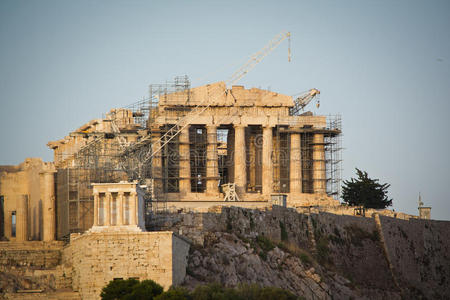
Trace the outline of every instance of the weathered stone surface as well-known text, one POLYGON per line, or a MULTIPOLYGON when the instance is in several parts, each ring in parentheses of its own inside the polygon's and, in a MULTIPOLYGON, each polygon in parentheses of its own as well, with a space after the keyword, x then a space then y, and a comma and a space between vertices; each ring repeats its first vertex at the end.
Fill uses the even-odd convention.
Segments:
POLYGON ((83 299, 98 299, 102 288, 110 281, 116 278, 126 279, 131 278, 138 278, 139 280, 152 279, 159 283, 166 289, 183 281, 185 275, 189 245, 186 241, 176 236, 171 232, 105 232, 95 233, 89 232, 77 237, 73 235, 69 246, 64 249, 63 259, 64 265, 71 265, 73 269, 72 282, 73 290, 79 292, 83 299))
POLYGON ((322 213, 316 214, 301 214, 292 209, 277 207, 264 211, 232 207, 222 209, 222 213, 196 213, 175 215, 167 221, 165 229, 171 229, 185 235, 199 245, 196 251, 191 252, 189 260, 189 270, 186 285, 193 287, 196 283, 216 280, 230 286, 243 282, 256 282, 266 285, 275 285, 289 289, 309 299, 319 299, 323 293, 336 299, 426 298, 431 299, 448 299, 448 281, 450 269, 449 242, 450 222, 411 219, 407 221, 381 216, 381 232, 373 218, 369 218, 322 213), (267 252, 267 260, 261 260, 259 247, 255 246, 255 241, 258 236, 267 238, 280 247, 267 252), (301 261, 308 260, 305 255, 310 258, 310 265, 301 261), (389 261, 393 264, 393 269, 390 268, 389 261))

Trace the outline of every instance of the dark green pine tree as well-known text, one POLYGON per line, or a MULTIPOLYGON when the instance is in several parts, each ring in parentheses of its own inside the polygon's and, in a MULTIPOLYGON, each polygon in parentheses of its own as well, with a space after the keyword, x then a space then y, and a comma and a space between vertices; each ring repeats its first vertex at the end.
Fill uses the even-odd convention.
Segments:
POLYGON ((358 178, 351 178, 351 180, 344 181, 342 193, 343 202, 351 206, 363 206, 366 208, 382 209, 392 205, 392 199, 389 199, 387 195, 387 190, 390 186, 390 184, 380 184, 378 179, 373 179, 369 178, 367 172, 356 169, 356 171, 358 178))

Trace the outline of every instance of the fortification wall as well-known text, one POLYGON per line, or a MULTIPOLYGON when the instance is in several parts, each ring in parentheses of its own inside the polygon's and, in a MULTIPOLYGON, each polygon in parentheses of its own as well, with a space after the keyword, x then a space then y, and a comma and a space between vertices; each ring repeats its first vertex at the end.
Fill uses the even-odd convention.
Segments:
POLYGON ((291 209, 274 206, 272 210, 254 210, 235 207, 223 207, 221 213, 193 213, 172 215, 162 227, 166 230, 172 230, 186 236, 196 243, 203 245, 208 236, 216 232, 231 232, 244 239, 263 235, 276 243, 281 242, 289 247, 300 248, 309 252, 324 267, 335 272, 348 279, 347 286, 358 290, 369 298, 380 297, 380 292, 387 297, 446 299, 450 297, 448 289, 450 274, 450 240, 450 222, 412 219, 408 221, 381 216, 380 227, 374 218, 330 214, 332 213, 303 214, 291 209))
POLYGON ((420 296, 430 299, 449 299, 450 297, 450 262, 450 222, 444 221, 418 220, 403 221, 381 216, 380 219, 389 257, 394 269, 394 273, 400 285, 404 288, 416 290, 420 296))

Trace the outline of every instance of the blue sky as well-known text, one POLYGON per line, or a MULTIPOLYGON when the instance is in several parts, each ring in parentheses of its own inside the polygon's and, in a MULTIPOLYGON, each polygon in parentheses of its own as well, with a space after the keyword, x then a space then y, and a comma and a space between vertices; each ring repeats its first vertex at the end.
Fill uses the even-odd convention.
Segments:
POLYGON ((259 87, 290 95, 313 88, 321 90, 321 108, 309 107, 317 114, 341 114, 343 121, 343 180, 354 176, 356 167, 367 171, 370 176, 391 184, 390 193, 396 210, 416 214, 418 193, 422 193, 424 204, 432 206, 432 218, 450 220, 450 144, 449 140, 450 86, 450 1, 442 1, 199 1, 17 1, 0 0, 0 164, 18 164, 26 157, 42 157, 47 161, 52 160, 52 153, 46 146, 47 141, 59 139, 89 120, 100 117, 111 108, 124 106, 147 96, 148 84, 165 82, 185 73, 191 78, 193 86, 226 79, 253 53, 259 50, 280 31, 289 30, 292 34, 292 62, 287 62, 287 42, 282 44, 266 58, 239 83, 248 87, 259 87))

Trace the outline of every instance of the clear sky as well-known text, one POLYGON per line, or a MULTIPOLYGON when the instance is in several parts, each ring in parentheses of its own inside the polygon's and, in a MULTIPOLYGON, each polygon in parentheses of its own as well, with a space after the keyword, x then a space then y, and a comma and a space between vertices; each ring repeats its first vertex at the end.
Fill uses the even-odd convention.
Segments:
POLYGON ((292 62, 287 62, 287 41, 283 43, 240 82, 247 87, 258 87, 290 95, 313 88, 321 90, 321 108, 312 110, 319 114, 341 114, 343 119, 343 180, 354 176, 355 167, 368 171, 369 176, 391 184, 389 195, 393 198, 394 210, 417 214, 417 197, 421 191, 425 205, 432 206, 432 218, 450 220, 450 1, 401 0, 305 1, 79 1, 41 1, 0 0, 0 164, 18 164, 28 157, 42 157, 47 161, 52 161, 52 153, 46 146, 47 141, 60 139, 89 120, 100 117, 111 108, 124 106, 147 96, 148 84, 165 82, 185 73, 191 78, 193 86, 226 79, 253 53, 259 50, 280 31, 289 30, 292 34, 292 62))

